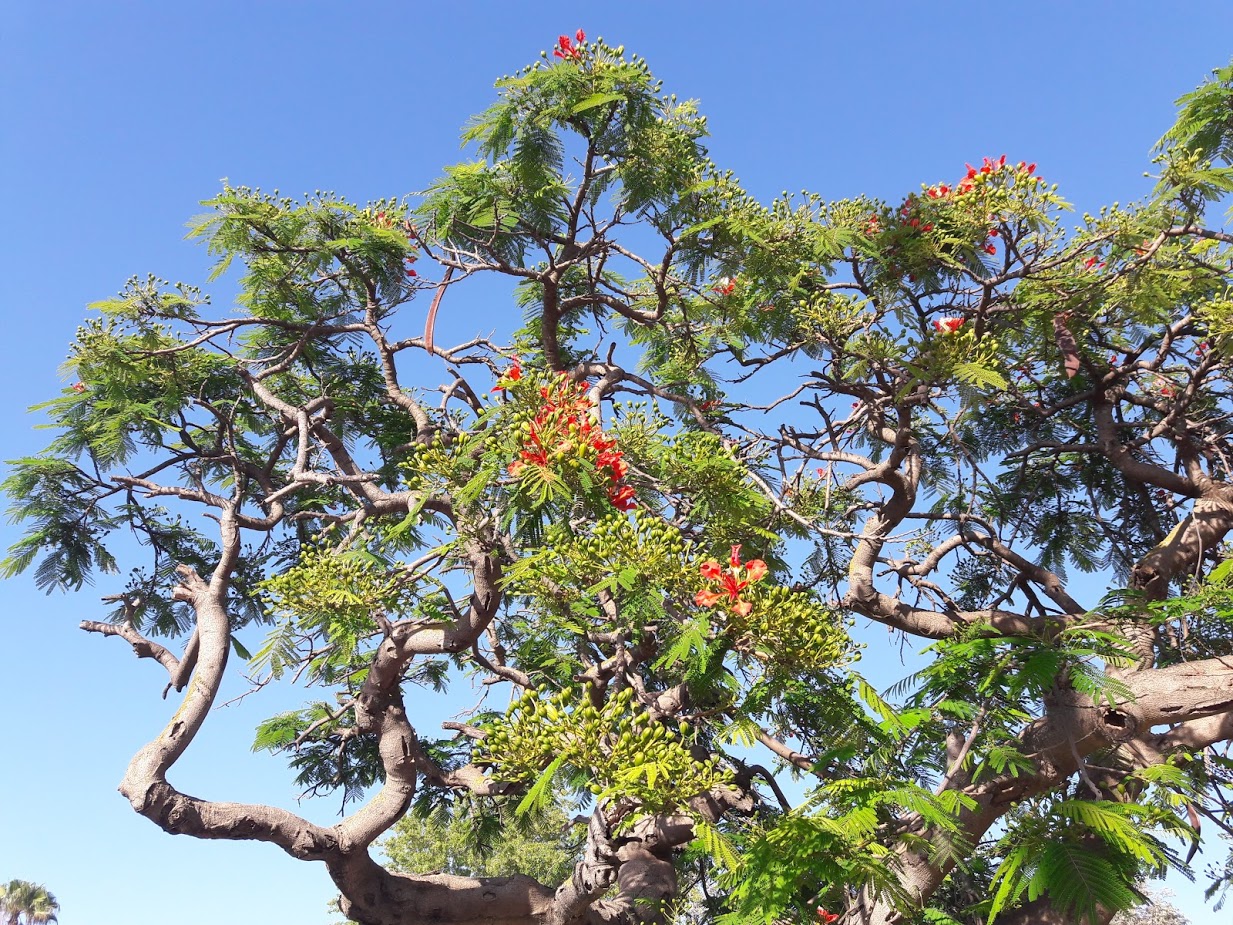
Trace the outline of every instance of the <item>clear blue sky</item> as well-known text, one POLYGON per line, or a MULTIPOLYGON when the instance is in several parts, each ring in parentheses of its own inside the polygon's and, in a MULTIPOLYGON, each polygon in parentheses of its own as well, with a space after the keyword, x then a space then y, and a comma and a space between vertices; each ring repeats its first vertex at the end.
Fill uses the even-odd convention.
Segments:
MULTIPOLYGON (((897 199, 923 182, 954 179, 964 162, 1002 153, 1033 161, 1082 211, 1144 195, 1150 147, 1172 120, 1172 101, 1233 55, 1233 4, 1225 2, 849 3, 654 3, 170 2, 28 0, 8 4, 0 34, 0 162, 6 182, 0 295, 5 331, 0 376, 1 458, 33 453, 50 438, 23 409, 64 387, 56 369, 87 303, 115 293, 128 276, 153 271, 170 280, 203 281, 207 255, 183 239, 184 223, 222 179, 293 193, 330 188, 359 201, 422 189, 459 156, 457 128, 492 98, 491 84, 579 27, 646 57, 671 93, 699 98, 710 119, 712 155, 761 197, 807 187, 833 199, 863 192, 897 199)), ((134 660, 125 644, 80 633, 77 621, 98 617, 106 583, 74 597, 43 597, 26 577, 0 586, 0 701, 5 729, 0 785, 0 877, 44 881, 61 899, 64 925, 165 925, 215 925, 218 921, 324 922, 331 887, 322 867, 291 860, 272 847, 171 838, 134 814, 114 789, 132 752, 160 728, 175 705, 160 700, 160 668, 134 660)), ((280 760, 247 753, 253 724, 292 702, 280 692, 218 711, 172 779, 199 796, 289 803, 296 791, 280 760)), ((459 330, 501 327, 512 306, 459 303, 459 330)), ((336 807, 317 803, 300 810, 324 823, 336 807)), ((1219 918, 1182 897, 1194 923, 1219 918)), ((426 708, 417 713, 423 727, 440 719, 426 708)), ((6 546, 17 536, 7 525, 0 536, 6 546)))

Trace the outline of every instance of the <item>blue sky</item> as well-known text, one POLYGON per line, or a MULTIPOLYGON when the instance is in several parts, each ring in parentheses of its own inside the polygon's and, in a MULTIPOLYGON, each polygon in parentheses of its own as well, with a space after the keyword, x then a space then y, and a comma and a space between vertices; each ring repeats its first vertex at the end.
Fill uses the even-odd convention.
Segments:
MULTIPOLYGON (((712 156, 762 198, 807 187, 833 199, 862 192, 897 199, 925 182, 954 179, 964 162, 1002 153, 1031 161, 1082 211, 1144 195, 1151 146, 1172 120, 1172 101, 1233 55, 1233 5, 1226 2, 854 3, 583 3, 51 2, 9 3, 0 37, 0 156, 7 204, 0 261, 2 459, 36 452, 50 437, 24 409, 64 388, 57 368, 88 303, 115 293, 133 273, 203 283, 208 257, 184 237, 184 224, 221 179, 293 193, 330 188, 358 201, 424 189, 459 154, 458 127, 492 99, 492 80, 532 61, 562 33, 581 28, 646 57, 670 93, 699 98, 710 119, 712 156)), ((99 617, 107 582, 78 595, 45 597, 23 578, 0 585, 0 697, 7 731, 0 782, 0 877, 42 880, 60 897, 65 925, 162 925, 173 908, 178 925, 212 925, 219 920, 324 923, 331 886, 322 867, 291 860, 272 847, 171 838, 134 814, 114 789, 133 750, 159 729, 175 706, 158 698, 164 682, 155 665, 136 662, 122 643, 81 634, 76 622, 99 617)), ((295 693, 278 691, 219 710, 172 777, 181 788, 201 796, 289 803, 296 791, 280 760, 247 752, 254 722, 294 703, 295 693)), ((503 326, 512 305, 460 301, 442 335, 503 326)), ((440 721, 441 705, 411 701, 421 727, 440 721)), ((337 807, 317 802, 299 809, 324 823, 337 807)), ((1196 924, 1213 919, 1182 895, 1196 924)), ((0 537, 6 547, 17 535, 4 525, 0 537)))

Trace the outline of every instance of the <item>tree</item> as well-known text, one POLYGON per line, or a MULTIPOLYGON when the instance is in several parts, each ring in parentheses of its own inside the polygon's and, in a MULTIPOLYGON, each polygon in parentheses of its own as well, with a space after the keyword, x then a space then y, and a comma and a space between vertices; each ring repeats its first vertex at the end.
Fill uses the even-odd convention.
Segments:
POLYGON ((1112 925, 1189 925, 1189 920, 1167 900, 1168 891, 1161 891, 1163 895, 1153 895, 1149 903, 1117 914, 1112 921, 1112 925))
POLYGON ((0 915, 4 915, 7 925, 40 925, 44 923, 58 921, 56 914, 59 910, 59 905, 54 896, 42 885, 20 880, 12 880, 5 884, 0 884, 0 915))
POLYGON ((1186 844, 1229 824, 1227 743, 1233 736, 1233 567, 1221 547, 1233 523, 1228 386, 1233 329, 1228 235, 1207 221, 1233 186, 1233 67, 1190 94, 1161 145, 1157 194, 1062 227, 1066 203, 1029 163, 993 157, 894 203, 803 194, 762 205, 706 157, 697 105, 663 94, 644 61, 578 33, 539 63, 499 82, 499 99, 465 130, 479 157, 451 168, 419 198, 357 205, 323 192, 302 201, 226 185, 191 231, 218 260, 210 279, 239 266, 237 310, 219 315, 197 287, 135 278, 80 328, 67 367, 78 380, 42 407, 59 433, 46 454, 16 461, 5 486, 28 530, 4 565, 53 590, 117 571, 119 536, 135 535, 149 558, 109 595, 111 619, 81 624, 161 663, 182 701, 170 723, 134 756, 120 788, 135 810, 172 834, 269 841, 295 857, 323 862, 356 922, 610 923, 667 921, 1102 922, 1141 901, 1134 884, 1179 863, 1186 844), (178 791, 167 776, 206 720, 234 650, 268 681, 297 679, 324 694, 261 725, 255 746, 285 753, 308 791, 362 804, 329 827, 277 807, 206 801, 178 791), (475 845, 406 857, 423 869, 387 870, 370 849, 410 812, 419 837, 530 826, 557 862, 498 876, 475 845), (439 345, 433 324, 482 276, 507 279, 526 323, 509 334, 439 345), (491 697, 441 738, 415 729, 405 694, 469 683, 491 697), (895 685, 859 673, 863 647, 925 643, 920 669, 895 685), (237 636, 260 626, 266 640, 250 658, 237 636), (860 642, 859 618, 893 634, 860 642))

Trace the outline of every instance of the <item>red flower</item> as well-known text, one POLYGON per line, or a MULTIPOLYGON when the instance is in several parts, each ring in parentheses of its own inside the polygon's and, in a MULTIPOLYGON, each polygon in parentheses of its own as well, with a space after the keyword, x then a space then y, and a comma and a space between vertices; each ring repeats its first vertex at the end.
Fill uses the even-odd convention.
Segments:
POLYGON ((711 580, 718 580, 722 574, 722 568, 720 564, 717 560, 711 559, 702 563, 700 567, 700 573, 702 577, 711 580))
POLYGON ((585 33, 581 28, 576 31, 575 38, 578 43, 584 43, 586 39, 585 33))
POLYGON ((406 275, 409 277, 417 277, 417 271, 412 268, 408 268, 406 271, 406 275))
POLYGON ((1102 260, 1098 262, 1098 258, 1095 256, 1091 256, 1085 260, 1083 265, 1086 270, 1099 270, 1105 268, 1105 264, 1102 260))
POLYGON ((711 288, 721 296, 727 296, 732 294, 736 287, 736 282, 734 278, 723 277, 718 280, 717 284, 711 288))
POLYGON ((991 244, 986 244, 983 248, 985 252, 991 255, 996 254, 997 249, 995 245, 991 244))
POLYGON ((730 602, 735 603, 739 601, 740 592, 750 585, 748 581, 738 580, 731 570, 724 572, 721 576, 721 581, 722 589, 727 595, 730 602))
POLYGON ((759 558, 745 563, 747 577, 750 583, 754 583, 762 580, 768 572, 768 568, 765 562, 759 558))
POLYGON ((700 590, 695 597, 695 603, 699 606, 710 607, 718 603, 720 599, 720 595, 715 592, 706 590, 700 590))
POLYGON ((87 387, 80 381, 75 383, 71 386, 72 390, 77 393, 83 393, 87 391, 87 387))
POLYGON ((826 925, 830 925, 839 919, 839 915, 829 912, 824 908, 819 906, 817 909, 817 917, 826 925))
POLYGON ((735 569, 740 567, 740 556, 741 544, 735 544, 731 546, 730 561, 731 567, 735 569))
POLYGON ((618 488, 612 485, 609 489, 609 498, 614 507, 622 511, 628 511, 634 509, 637 505, 632 487, 626 486, 618 488))
POLYGON ((522 378, 522 371, 517 357, 515 357, 515 361, 513 365, 502 374, 497 385, 491 390, 492 392, 503 391, 508 387, 504 383, 517 381, 522 378))
MULTIPOLYGON (((554 51, 554 56, 566 60, 580 61, 581 57, 581 49, 574 46, 569 36, 563 34, 558 37, 558 46, 554 51)), ((585 40, 585 34, 581 29, 576 34, 580 43, 585 40)))
POLYGON ((732 608, 733 612, 742 617, 747 617, 752 610, 752 603, 747 601, 737 601, 732 608))
POLYGON ((964 324, 966 319, 959 317, 947 317, 933 321, 933 326, 936 331, 947 333, 956 333, 964 324))

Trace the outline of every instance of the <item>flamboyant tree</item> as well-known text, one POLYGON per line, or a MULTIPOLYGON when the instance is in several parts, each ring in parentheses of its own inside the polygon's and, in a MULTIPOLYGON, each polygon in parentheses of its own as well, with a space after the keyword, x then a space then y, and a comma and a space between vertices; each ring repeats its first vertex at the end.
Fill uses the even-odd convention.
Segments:
POLYGON ((465 130, 478 158, 449 168, 419 199, 355 205, 328 193, 299 201, 228 185, 192 230, 239 286, 235 308, 217 313, 197 288, 137 278, 79 328, 68 364, 74 383, 42 407, 60 433, 45 454, 16 462, 5 486, 29 532, 5 563, 49 588, 79 589, 93 572, 116 572, 112 534, 136 535, 149 559, 109 588, 110 619, 81 624, 159 662, 182 699, 169 723, 133 758, 120 788, 136 810, 170 833, 271 842, 297 858, 324 861, 350 919, 369 925, 430 921, 506 925, 691 921, 1104 922, 1140 899, 1134 885, 1184 858, 1189 843, 1229 825, 1227 743, 1233 736, 1233 577, 1221 547, 1233 524, 1230 236, 1209 220, 1233 184, 1233 67, 1191 94, 1161 148, 1155 198, 1062 225, 1066 203, 1031 163, 991 156, 892 202, 801 195, 761 205, 704 154, 705 123, 693 103, 664 95, 644 61, 578 33, 532 67, 499 82, 499 99, 465 130), (336 825, 316 825, 283 808, 202 800, 177 790, 169 774, 206 720, 234 650, 262 675, 306 684, 312 702, 262 724, 256 745, 286 753, 305 788, 352 803, 336 825), (436 316, 461 310, 471 277, 509 279, 516 330, 451 345, 433 340, 436 316), (437 731, 414 728, 417 703, 446 687, 477 684, 489 693, 472 717, 437 731), (891 688, 862 677, 860 654, 925 645, 920 670, 891 688), (513 831, 540 853, 489 866, 491 848, 513 831), (374 844, 405 817, 390 866, 374 861, 374 844), (849 633, 859 620, 891 631, 861 645, 849 633))

